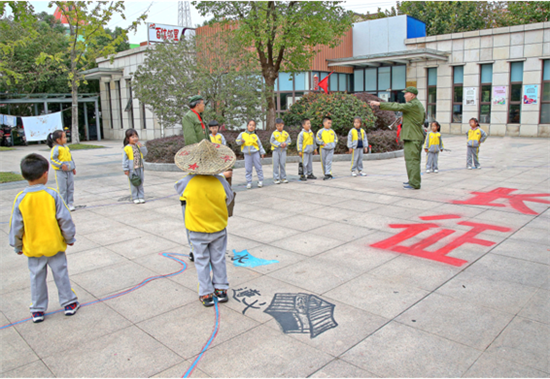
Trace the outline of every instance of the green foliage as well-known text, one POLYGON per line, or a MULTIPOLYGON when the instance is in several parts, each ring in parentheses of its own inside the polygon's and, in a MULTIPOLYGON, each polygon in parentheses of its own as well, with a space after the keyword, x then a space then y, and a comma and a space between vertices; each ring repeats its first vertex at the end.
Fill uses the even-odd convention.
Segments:
POLYGON ((296 102, 284 115, 285 124, 290 126, 301 125, 301 121, 305 118, 311 119, 312 130, 317 131, 322 127, 322 118, 329 115, 332 119, 332 127, 338 135, 347 135, 348 131, 353 127, 353 121, 354 117, 361 117, 364 125, 368 130, 374 128, 376 119, 370 106, 366 103, 349 94, 337 93, 327 95, 322 93, 309 93, 296 102))
POLYGON ((231 33, 242 50, 243 58, 260 69, 266 83, 267 117, 267 129, 274 129, 275 105, 271 92, 280 71, 291 72, 308 71, 312 57, 316 54, 322 45, 336 47, 340 37, 350 30, 352 25, 352 13, 343 9, 338 1, 261 1, 257 2, 247 1, 192 1, 194 5, 202 16, 212 16, 210 24, 217 23, 234 28, 231 33))
POLYGON ((68 145, 71 151, 72 150, 80 150, 95 149, 104 148, 105 146, 98 145, 84 144, 70 144, 68 145))
POLYGON ((8 151, 15 150, 15 148, 10 147, 0 146, 0 151, 8 151))
POLYGON ((191 39, 186 38, 177 43, 168 42, 156 44, 154 48, 147 51, 143 65, 138 68, 134 77, 134 88, 136 96, 140 101, 152 107, 155 113, 161 120, 163 127, 169 127, 180 123, 183 116, 189 111, 188 101, 190 97, 199 93, 205 98, 206 109, 202 119, 215 120, 229 128, 242 126, 249 118, 259 118, 261 114, 262 96, 262 83, 260 73, 249 70, 240 59, 241 48, 234 45, 226 32, 216 36, 204 37, 199 36, 191 39))
POLYGON ((13 173, 14 172, 0 172, 0 183, 6 183, 10 182, 23 181, 25 180, 21 175, 13 173))
POLYGON ((507 3, 507 12, 503 13, 503 17, 502 26, 509 26, 550 21, 550 2, 546 1, 512 1, 507 3))

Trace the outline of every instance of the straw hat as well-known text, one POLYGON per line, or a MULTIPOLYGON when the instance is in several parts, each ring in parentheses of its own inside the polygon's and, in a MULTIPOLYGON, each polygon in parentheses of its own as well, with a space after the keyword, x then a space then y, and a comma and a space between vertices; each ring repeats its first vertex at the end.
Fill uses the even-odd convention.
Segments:
POLYGON ((212 143, 207 140, 202 140, 201 142, 184 147, 177 152, 174 158, 175 163, 181 170, 195 174, 202 175, 215 175, 225 171, 232 167, 236 160, 235 153, 229 148, 220 144, 212 143))

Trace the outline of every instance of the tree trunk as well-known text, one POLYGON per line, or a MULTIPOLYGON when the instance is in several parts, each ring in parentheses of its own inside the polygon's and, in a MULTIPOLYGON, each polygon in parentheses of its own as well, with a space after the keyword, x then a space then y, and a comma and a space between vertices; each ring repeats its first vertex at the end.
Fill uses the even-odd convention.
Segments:
MULTIPOLYGON (((72 73, 71 82, 72 106, 72 117, 71 143, 80 143, 79 135, 78 118, 78 87, 77 83, 78 77, 77 78, 76 56, 76 52, 73 46, 70 53, 71 63, 71 75, 72 73)), ((71 24, 71 37, 74 33, 74 30, 71 24)))
POLYGON ((266 87, 269 89, 267 95, 267 109, 266 126, 266 130, 271 131, 275 130, 276 106, 273 91, 271 90, 274 86, 274 83, 276 78, 272 78, 267 75, 263 75, 266 82, 266 87))

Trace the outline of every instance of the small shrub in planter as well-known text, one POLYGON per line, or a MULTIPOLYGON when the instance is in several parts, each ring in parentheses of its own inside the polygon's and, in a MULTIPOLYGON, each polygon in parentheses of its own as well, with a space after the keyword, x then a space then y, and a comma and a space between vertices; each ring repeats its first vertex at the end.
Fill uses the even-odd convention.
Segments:
POLYGON ((368 141, 371 146, 371 153, 380 153, 394 151, 398 150, 403 149, 403 145, 402 141, 396 142, 397 133, 395 129, 393 130, 375 130, 367 134, 368 141))
MULTIPOLYGON (((395 121, 396 117, 394 111, 385 111, 381 110, 377 107, 374 107, 377 109, 373 109, 374 115, 376 116, 375 129, 390 130, 388 127, 390 125, 395 121)), ((367 93, 357 93, 353 95, 362 101, 368 104, 369 100, 370 101, 384 102, 385 101, 375 95, 367 93)), ((396 130, 396 125, 391 128, 396 130)))
POLYGON ((174 156, 181 148, 185 146, 184 137, 182 136, 169 136, 171 137, 160 138, 151 140, 146 142, 146 146, 148 150, 148 153, 145 159, 147 162, 158 163, 174 163, 174 156))

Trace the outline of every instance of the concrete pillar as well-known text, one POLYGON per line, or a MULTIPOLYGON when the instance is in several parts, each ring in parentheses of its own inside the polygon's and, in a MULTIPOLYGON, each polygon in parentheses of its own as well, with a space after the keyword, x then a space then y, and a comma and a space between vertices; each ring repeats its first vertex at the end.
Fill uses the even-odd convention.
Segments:
POLYGON ((96 98, 95 103, 95 114, 96 120, 97 136, 97 140, 100 141, 101 139, 101 135, 100 120, 98 108, 98 101, 96 98))

